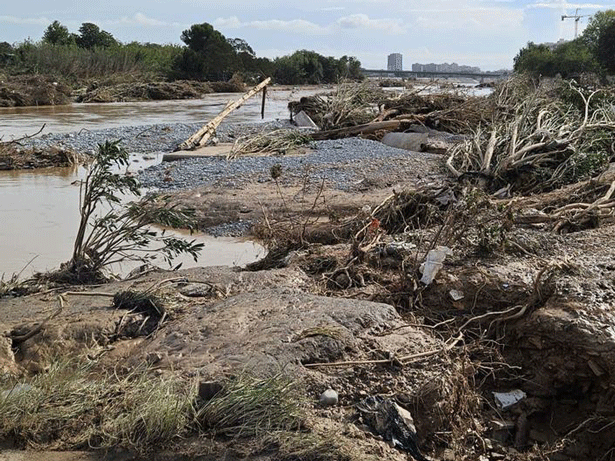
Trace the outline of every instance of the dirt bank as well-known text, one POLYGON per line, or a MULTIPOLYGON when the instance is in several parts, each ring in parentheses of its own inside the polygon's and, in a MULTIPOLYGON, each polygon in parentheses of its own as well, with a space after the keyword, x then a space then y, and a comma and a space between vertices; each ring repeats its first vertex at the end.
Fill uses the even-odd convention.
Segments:
POLYGON ((112 79, 80 82, 69 85, 58 79, 52 77, 36 75, 22 75, 18 76, 0 77, 0 107, 48 106, 69 104, 74 102, 87 103, 99 103, 189 99, 198 99, 208 93, 240 93, 246 91, 246 86, 240 81, 217 82, 181 81, 168 82, 164 81, 139 81, 117 82, 112 79))
POLYGON ((54 167, 66 167, 81 164, 88 161, 89 156, 85 154, 72 151, 68 149, 57 147, 44 148, 40 149, 26 148, 19 147, 17 143, 4 143, 0 142, 0 170, 32 169, 54 167))
MULTIPOLYGON (((278 174, 280 170, 243 172, 242 177, 191 190, 167 191, 170 205, 195 208, 203 229, 249 220, 252 234, 269 246, 269 257, 244 269, 215 268, 146 273, 135 278, 88 289, 64 287, 31 296, 0 300, 0 366, 7 376, 0 399, 6 417, 0 421, 0 435, 19 448, 79 450, 88 447, 123 449, 135 457, 183 455, 188 459, 343 460, 408 459, 544 461, 611 459, 615 442, 615 352, 614 308, 615 292, 612 199, 615 183, 615 164, 589 180, 559 184, 533 195, 509 197, 511 188, 489 192, 491 176, 474 171, 453 177, 444 174, 446 157, 409 152, 390 169, 382 158, 366 166, 362 179, 352 184, 320 180, 316 174, 278 174), (58 406, 27 407, 35 417, 24 417, 20 409, 51 389, 58 406), (68 374, 58 355, 82 361, 68 364, 82 374, 68 374), (60 389, 45 380, 55 372, 61 379, 60 389), (32 423, 49 419, 51 430, 32 423), (90 395, 89 404, 75 396, 90 395)), ((338 163, 334 168, 355 173, 356 164, 338 163)), ((173 182, 173 164, 160 173, 173 182)), ((497 139, 494 133, 487 149, 493 154, 497 139)), ((521 191, 525 183, 515 176, 514 183, 521 191)))

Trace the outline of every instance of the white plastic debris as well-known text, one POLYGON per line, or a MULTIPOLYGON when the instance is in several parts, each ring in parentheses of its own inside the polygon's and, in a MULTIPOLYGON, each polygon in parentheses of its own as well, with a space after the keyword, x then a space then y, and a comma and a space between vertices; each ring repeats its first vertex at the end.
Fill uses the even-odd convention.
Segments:
POLYGON ((420 269, 423 275, 420 281, 424 284, 427 285, 431 284, 442 267, 446 257, 453 254, 451 249, 445 246, 437 246, 436 248, 429 251, 423 264, 422 264, 420 269))
POLYGON ((517 389, 506 392, 501 393, 497 392, 493 392, 496 404, 500 409, 504 410, 512 406, 526 397, 526 393, 521 390, 517 389))
POLYGON ((454 290, 450 290, 449 294, 453 300, 454 301, 459 301, 465 297, 464 293, 462 291, 452 289, 454 290))

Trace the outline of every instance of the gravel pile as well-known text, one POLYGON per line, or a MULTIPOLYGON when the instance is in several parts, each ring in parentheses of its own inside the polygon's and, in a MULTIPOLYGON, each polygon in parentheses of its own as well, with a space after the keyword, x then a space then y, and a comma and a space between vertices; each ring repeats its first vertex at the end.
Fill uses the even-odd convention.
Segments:
MULTIPOLYGON (((176 123, 178 124, 162 124, 135 126, 97 130, 88 130, 84 129, 78 132, 58 134, 48 134, 20 142, 25 146, 40 148, 51 146, 58 146, 86 153, 93 153, 99 144, 109 141, 121 140, 122 146, 130 153, 148 154, 166 152, 172 152, 180 143, 188 138, 203 125, 199 123, 191 124, 176 123)), ((239 124, 222 124, 217 131, 217 135, 220 142, 232 142, 238 137, 253 133, 289 127, 289 122, 281 120, 263 123, 239 124)))
POLYGON ((160 164, 142 171, 139 178, 144 186, 167 190, 186 189, 200 186, 213 185, 224 188, 237 188, 251 181, 264 182, 271 181, 271 168, 276 165, 281 165, 282 173, 279 182, 283 184, 291 184, 308 177, 312 180, 326 180, 328 186, 343 190, 360 190, 367 182, 380 181, 386 186, 404 179, 405 175, 414 175, 420 171, 428 172, 434 169, 434 154, 428 154, 411 152, 386 146, 379 142, 357 138, 345 138, 347 139, 313 142, 309 154, 293 156, 240 157, 232 161, 221 158, 198 158, 160 164))
MULTIPOLYGON (((435 159, 440 157, 432 154, 412 152, 386 146, 379 142, 356 138, 313 142, 307 155, 287 156, 244 156, 232 161, 221 158, 197 158, 159 164, 141 171, 139 177, 143 186, 167 191, 213 185, 224 188, 238 188, 252 181, 264 182, 271 181, 271 167, 280 165, 282 174, 278 181, 282 184, 290 184, 309 177, 312 182, 326 180, 327 186, 348 191, 360 191, 375 185, 385 187, 404 180, 437 173, 438 167, 435 159)), ((160 124, 147 126, 130 126, 119 128, 89 131, 83 130, 77 133, 45 135, 23 143, 38 147, 55 145, 83 152, 93 152, 99 144, 109 140, 122 139, 122 144, 129 152, 147 155, 173 151, 176 146, 200 128, 199 124, 160 124)), ((277 129, 290 126, 286 120, 265 123, 232 125, 222 125, 217 132, 220 142, 231 142, 238 137, 257 132, 277 129)))

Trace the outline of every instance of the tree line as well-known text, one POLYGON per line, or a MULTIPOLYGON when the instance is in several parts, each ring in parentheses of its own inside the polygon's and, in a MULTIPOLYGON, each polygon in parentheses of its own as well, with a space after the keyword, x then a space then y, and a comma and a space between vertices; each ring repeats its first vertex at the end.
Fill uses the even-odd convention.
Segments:
POLYGON ((0 41, 0 70, 13 73, 31 73, 63 75, 70 75, 76 78, 101 77, 116 73, 142 74, 144 78, 158 77, 170 80, 186 79, 204 81, 225 81, 238 74, 245 82, 257 82, 270 75, 279 84, 313 84, 334 83, 342 79, 361 79, 361 62, 354 57, 345 56, 341 58, 327 57, 313 51, 299 50, 290 55, 275 58, 257 57, 252 47, 242 38, 227 38, 208 23, 196 24, 183 31, 180 37, 184 45, 163 45, 133 42, 125 44, 120 42, 110 33, 101 29, 93 23, 83 23, 76 34, 58 21, 54 21, 46 29, 41 40, 37 42, 28 40, 14 45, 0 41))
POLYGON ((615 74, 615 10, 598 11, 593 17, 591 17, 586 28, 580 36, 574 40, 553 45, 529 43, 520 51, 514 59, 514 72, 530 73, 534 75, 552 77, 560 74, 563 78, 572 78, 584 73, 594 73, 602 75, 615 74))

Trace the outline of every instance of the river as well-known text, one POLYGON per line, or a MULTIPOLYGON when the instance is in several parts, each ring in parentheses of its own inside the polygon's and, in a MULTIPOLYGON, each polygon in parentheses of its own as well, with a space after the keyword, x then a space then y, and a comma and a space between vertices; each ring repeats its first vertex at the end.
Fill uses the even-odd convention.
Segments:
MULTIPOLYGON (((56 268, 70 257, 78 223, 79 187, 76 182, 84 176, 85 168, 53 168, 48 169, 0 172, 0 276, 9 277, 14 273, 22 272, 22 276, 56 268)), ((64 133, 118 127, 128 125, 148 125, 162 123, 204 123, 219 113, 230 100, 238 98, 239 94, 212 94, 198 100, 86 104, 46 107, 0 108, 0 138, 6 141, 35 133, 44 125, 43 133, 64 133)), ((191 258, 181 258, 184 267, 199 265, 244 265, 264 256, 264 249, 257 243, 230 238, 215 238, 200 233, 185 238, 195 239, 205 245, 197 264, 191 258)), ((288 118, 287 102, 300 96, 317 93, 316 89, 308 91, 276 90, 268 91, 265 121, 288 118)), ((230 123, 253 122, 260 120, 261 98, 257 96, 248 101, 225 120, 230 123)), ((139 167, 146 167, 149 163, 140 159, 139 167)), ((132 267, 128 266, 117 270, 124 273, 132 267)), ((160 161, 159 156, 149 164, 160 161)))

